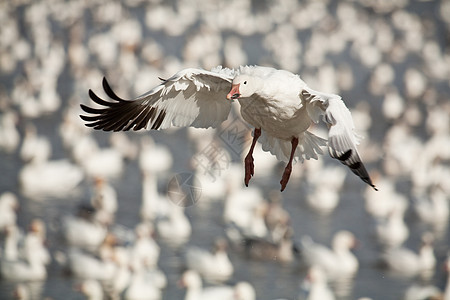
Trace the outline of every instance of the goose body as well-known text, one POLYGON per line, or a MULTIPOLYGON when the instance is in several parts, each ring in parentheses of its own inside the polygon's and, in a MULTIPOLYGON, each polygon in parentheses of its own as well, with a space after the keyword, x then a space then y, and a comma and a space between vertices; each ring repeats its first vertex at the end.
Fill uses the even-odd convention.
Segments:
POLYGON ((225 249, 226 247, 224 240, 219 239, 216 243, 214 251, 212 253, 204 249, 193 246, 187 249, 186 256, 186 264, 188 268, 194 270, 204 277, 208 281, 220 282, 229 279, 233 273, 234 268, 225 249))
POLYGON ((359 263, 357 259, 350 249, 354 247, 357 242, 353 234, 344 230, 336 233, 333 238, 331 249, 324 245, 313 242, 310 237, 306 236, 301 239, 301 250, 304 260, 308 265, 312 266, 316 265, 322 268, 330 280, 340 279, 343 277, 351 277, 358 271, 359 263))
POLYGON ((193 68, 182 70, 149 91, 134 100, 125 100, 119 97, 113 92, 106 79, 102 80, 105 93, 114 101, 106 101, 100 98, 90 89, 90 98, 102 108, 94 108, 81 104, 82 109, 89 115, 81 115, 87 126, 98 130, 113 131, 149 129, 165 129, 173 125, 180 127, 189 126, 201 128, 216 127, 226 120, 230 112, 232 100, 239 100, 242 118, 255 128, 252 145, 245 159, 245 182, 246 186, 254 173, 253 158, 252 154, 257 140, 261 142, 263 151, 269 151, 280 160, 288 161, 281 182, 281 191, 288 183, 294 160, 317 159, 319 154, 323 154, 321 147, 326 145, 326 140, 319 137, 308 131, 311 124, 318 122, 321 116, 329 128, 328 148, 330 155, 349 167, 354 173, 371 186, 375 188, 363 164, 356 148, 358 141, 351 115, 340 96, 318 92, 309 88, 299 76, 290 72, 267 67, 255 66, 243 66, 237 69, 217 67, 209 71, 193 68))

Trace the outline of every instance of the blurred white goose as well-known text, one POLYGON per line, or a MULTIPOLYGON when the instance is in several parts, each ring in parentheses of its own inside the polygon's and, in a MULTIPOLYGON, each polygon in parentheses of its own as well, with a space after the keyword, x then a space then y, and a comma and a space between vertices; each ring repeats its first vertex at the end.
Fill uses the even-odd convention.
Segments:
POLYGON ((94 189, 91 196, 91 203, 96 210, 96 214, 95 215, 96 219, 105 224, 112 224, 114 219, 115 212, 117 211, 118 204, 117 197, 117 193, 115 190, 105 179, 99 177, 95 179, 94 189))
POLYGON ((389 247, 395 247, 399 246, 405 242, 409 235, 409 231, 408 227, 404 221, 404 211, 403 207, 401 203, 398 203, 392 207, 392 211, 388 214, 387 218, 383 220, 378 220, 378 223, 376 224, 375 231, 378 241, 382 244, 389 247))
POLYGON ((141 138, 140 150, 139 155, 139 166, 142 172, 158 173, 166 171, 170 169, 174 160, 170 151, 167 147, 156 144, 150 136, 145 136, 141 138))
POLYGON ((265 209, 267 205, 260 189, 252 188, 242 189, 243 185, 240 179, 242 175, 242 167, 233 164, 227 172, 227 179, 229 187, 229 193, 226 198, 223 216, 225 222, 233 224, 239 228, 241 232, 242 232, 249 236, 255 236, 264 237, 268 232, 263 218, 265 209))
POLYGON ((17 122, 18 118, 17 114, 13 111, 8 111, 1 114, 0 117, 0 150, 4 151, 7 153, 12 153, 16 150, 19 145, 20 140, 20 136, 19 132, 16 127, 17 122))
POLYGON ((335 209, 339 202, 340 197, 339 193, 342 187, 346 177, 346 171, 337 166, 324 166, 321 168, 316 169, 312 168, 308 169, 306 178, 310 192, 307 193, 306 200, 307 205, 316 212, 326 214, 330 213, 335 209))
POLYGON ((158 236, 164 240, 168 243, 174 246, 179 246, 187 242, 192 232, 192 228, 189 220, 186 216, 184 212, 184 208, 176 206, 172 204, 170 207, 168 215, 166 217, 162 217, 156 220, 156 225, 158 236))
POLYGON ((131 253, 129 253, 128 249, 123 247, 115 247, 111 250, 113 251, 112 257, 117 267, 111 280, 111 283, 108 291, 112 299, 120 299, 120 296, 125 289, 129 286, 132 274, 130 267, 130 263, 131 253))
POLYGON ((234 268, 229 258, 226 250, 227 244, 224 239, 218 239, 215 243, 214 248, 212 252, 206 250, 198 247, 192 246, 187 249, 185 254, 186 264, 188 268, 197 272, 207 281, 222 282, 230 278, 234 271, 234 268))
POLYGON ((19 203, 17 198, 16 195, 10 192, 5 192, 0 195, 0 230, 2 230, 8 227, 9 226, 16 226, 17 216, 16 210, 18 209, 19 203))
POLYGON ((404 295, 403 300, 413 300, 434 299, 442 299, 442 294, 439 288, 435 286, 422 284, 418 283, 415 283, 407 288, 405 291, 404 295))
POLYGON ((17 225, 10 225, 6 227, 1 231, 5 234, 4 238, 4 242, 0 251, 1 257, 0 255, 1 260, 13 261, 18 260, 19 256, 19 243, 21 243, 23 238, 23 234, 17 225))
POLYGON ((32 299, 31 294, 29 289, 25 283, 18 283, 15 287, 13 292, 13 296, 15 300, 28 300, 32 299))
POLYGON ((49 251, 45 245, 46 239, 46 231, 44 222, 40 219, 33 219, 30 224, 28 232, 24 238, 23 245, 21 249, 21 256, 25 259, 31 255, 36 255, 34 256, 39 257, 42 262, 47 266, 51 261, 51 257, 49 251))
POLYGON ((162 296, 161 291, 154 283, 153 279, 148 277, 146 271, 142 269, 134 270, 134 271, 131 277, 129 285, 124 292, 123 298, 126 300, 133 300, 137 299, 148 300, 154 300, 161 299, 162 296))
POLYGON ((408 199, 403 195, 399 193, 395 190, 395 180, 391 179, 380 179, 377 184, 380 188, 379 192, 375 194, 371 189, 366 189, 364 194, 365 200, 365 208, 367 212, 371 215, 376 218, 386 218, 391 211, 392 211, 394 206, 400 209, 406 210, 408 206, 408 199))
POLYGON ((136 226, 135 230, 136 234, 136 239, 131 247, 130 252, 130 256, 131 260, 130 263, 132 267, 136 269, 140 266, 144 266, 147 268, 156 268, 160 253, 160 248, 151 236, 154 234, 154 229, 152 224, 148 223, 141 223, 136 226))
POLYGON ((62 221, 62 226, 63 234, 67 242, 70 246, 79 247, 91 251, 95 251, 102 243, 105 239, 107 234, 107 229, 105 225, 95 220, 93 216, 94 212, 91 208, 82 206, 78 208, 77 216, 65 216, 62 221))
POLYGON ((52 151, 51 143, 46 137, 38 135, 36 128, 33 124, 28 124, 25 129, 25 133, 20 152, 21 159, 26 162, 33 160, 36 156, 43 157, 47 160, 50 156, 52 151))
POLYGON ((254 287, 247 282, 239 282, 234 286, 212 286, 204 288, 202 286, 202 281, 198 273, 192 270, 186 270, 183 274, 179 282, 181 286, 185 287, 187 290, 184 300, 207 300, 211 299, 220 300, 252 300, 256 299, 254 287))
POLYGON ((253 150, 259 137, 264 151, 269 151, 280 160, 288 161, 281 180, 281 190, 285 189, 291 173, 294 158, 301 160, 313 158, 317 159, 326 141, 307 130, 313 122, 317 123, 321 115, 329 128, 329 138, 328 145, 330 155, 349 167, 358 176, 364 181, 375 188, 357 152, 358 137, 354 134, 354 124, 350 113, 340 96, 318 92, 309 88, 299 76, 287 71, 258 66, 245 66, 234 70, 218 67, 208 71, 200 69, 184 69, 133 101, 123 100, 114 93, 105 78, 102 83, 106 93, 113 101, 105 101, 89 89, 89 97, 102 108, 94 108, 83 105, 80 106, 89 116, 81 115, 87 126, 99 130, 112 131, 150 129, 164 129, 173 125, 178 127, 189 126, 204 128, 217 127, 229 116, 232 100, 240 99, 242 118, 255 128, 253 141, 248 154, 245 159, 245 182, 246 186, 254 173, 253 150))
POLYGON ((68 159, 54 160, 48 160, 47 153, 42 152, 40 153, 36 152, 31 162, 25 165, 19 172, 19 181, 24 194, 33 199, 38 199, 49 196, 65 196, 70 192, 74 190, 84 177, 83 172, 79 166, 72 164, 68 159), (64 173, 64 177, 60 175, 64 173))
POLYGON ((27 256, 24 260, 20 259, 12 260, 2 260, 0 266, 0 274, 3 279, 10 281, 44 281, 47 277, 47 271, 45 265, 45 261, 43 261, 42 256, 37 252, 29 252, 27 256))
POLYGON ((323 269, 330 280, 335 280, 344 277, 352 277, 357 272, 359 264, 357 259, 350 249, 355 247, 357 243, 355 236, 351 232, 343 230, 336 233, 333 238, 332 243, 332 247, 331 249, 323 245, 313 242, 309 236, 302 237, 301 242, 301 252, 305 263, 310 266, 317 265, 323 269))
POLYGON ((75 160, 83 169, 88 177, 101 177, 107 179, 113 178, 119 176, 123 170, 123 158, 121 153, 114 148, 100 148, 93 137, 86 135, 79 139, 73 148, 73 155, 75 160))
POLYGON ((437 187, 437 188, 431 190, 429 195, 419 193, 414 199, 413 204, 413 208, 419 219, 428 224, 435 224, 446 223, 448 219, 449 215, 449 202, 448 197, 445 193, 441 188, 437 187))
POLYGON ((128 160, 134 160, 138 157, 139 149, 137 144, 129 138, 124 132, 112 135, 111 135, 110 139, 110 143, 112 147, 113 147, 121 153, 122 157, 128 160))
POLYGON ((68 266, 70 271, 76 278, 85 279, 90 279, 111 282, 117 269, 117 265, 108 257, 97 257, 92 254, 83 251, 78 248, 72 247, 67 250, 68 266))
POLYGON ((77 285, 75 289, 80 291, 83 295, 85 295, 87 300, 100 300, 104 299, 104 294, 103 289, 99 281, 98 280, 88 279, 89 280, 84 280, 78 285, 77 285))
POLYGON ((157 180, 157 176, 153 173, 148 171, 142 171, 142 202, 140 210, 140 216, 143 221, 155 221, 159 217, 167 216, 171 208, 171 204, 170 200, 168 196, 158 192, 157 180))
MULTIPOLYGON (((307 293, 306 300, 334 300, 335 297, 332 291, 328 286, 326 273, 317 265, 313 265, 308 271, 307 275, 302 284, 302 289, 307 293)), ((300 295, 299 300, 305 298, 300 295)))
POLYGON ((417 276, 419 275, 425 279, 429 279, 433 275, 436 262, 432 245, 433 237, 430 233, 425 233, 422 237, 422 243, 418 254, 407 248, 401 247, 391 248, 385 251, 381 256, 382 261, 392 273, 400 276, 409 277, 417 276))

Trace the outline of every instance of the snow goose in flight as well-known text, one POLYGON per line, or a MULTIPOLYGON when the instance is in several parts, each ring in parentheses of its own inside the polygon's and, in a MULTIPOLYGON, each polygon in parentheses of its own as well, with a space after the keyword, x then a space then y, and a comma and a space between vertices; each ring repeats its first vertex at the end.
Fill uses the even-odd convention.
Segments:
POLYGON ((81 108, 89 115, 81 115, 87 126, 98 130, 111 131, 121 131, 147 129, 164 129, 173 126, 190 126, 202 128, 217 127, 228 118, 232 100, 240 100, 242 118, 255 128, 252 143, 248 154, 245 158, 245 184, 247 185, 254 174, 253 151, 259 137, 264 151, 269 151, 279 159, 288 162, 280 182, 282 192, 288 183, 294 158, 301 160, 313 158, 317 159, 326 141, 307 130, 313 122, 317 123, 321 115, 329 128, 328 148, 330 155, 349 167, 358 176, 376 190, 363 164, 356 148, 358 140, 351 115, 340 96, 318 92, 310 89, 298 75, 282 70, 258 66, 242 66, 237 70, 219 67, 208 71, 200 69, 184 69, 134 100, 124 100, 115 94, 104 78, 103 87, 106 93, 113 101, 106 101, 98 97, 93 91, 89 89, 89 97, 102 108, 90 107, 82 104, 81 108))

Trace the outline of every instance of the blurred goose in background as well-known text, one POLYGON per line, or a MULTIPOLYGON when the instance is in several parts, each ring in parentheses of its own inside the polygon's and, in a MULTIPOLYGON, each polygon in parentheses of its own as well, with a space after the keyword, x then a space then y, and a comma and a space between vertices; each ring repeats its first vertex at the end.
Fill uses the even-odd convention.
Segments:
POLYGON ((93 191, 90 200, 92 205, 96 210, 95 214, 95 218, 99 221, 104 224, 112 224, 114 220, 114 217, 118 207, 117 194, 116 190, 104 179, 100 177, 94 178, 94 184, 93 191))
POLYGON ((16 285, 13 292, 13 299, 18 300, 28 300, 32 299, 30 291, 26 284, 22 283, 20 283, 16 285))
POLYGON ((356 246, 357 241, 353 233, 343 230, 336 232, 332 240, 332 247, 331 249, 323 245, 314 242, 308 235, 301 238, 300 251, 304 262, 309 266, 317 265, 323 269, 330 280, 335 280, 347 277, 351 277, 358 271, 359 263, 356 257, 350 250, 356 246))
POLYGON ((155 174, 167 171, 170 169, 173 163, 173 159, 172 154, 169 149, 165 146, 159 145, 155 143, 153 139, 149 136, 142 136, 141 139, 139 157, 139 166, 141 171, 145 173, 155 173, 155 174))
POLYGON ((40 252, 29 251, 24 259, 19 258, 14 260, 10 260, 2 259, 0 266, 0 274, 2 279, 9 281, 44 281, 47 277, 47 271, 45 266, 46 262, 43 258, 40 252))
POLYGON ((27 124, 25 129, 25 133, 20 151, 20 155, 22 160, 26 162, 32 161, 35 157, 39 157, 44 160, 48 160, 50 158, 52 151, 52 147, 50 142, 48 138, 37 134, 37 130, 35 126, 31 124, 27 124))
POLYGON ((434 239, 431 233, 428 232, 422 235, 422 245, 421 245, 418 253, 404 247, 389 248, 385 252, 381 254, 381 261, 393 274, 405 277, 409 277, 420 276, 421 278, 428 279, 432 277, 434 273, 434 269, 436 261, 432 244, 434 239))
POLYGON ((335 209, 339 202, 340 197, 340 193, 346 177, 346 171, 336 166, 325 166, 318 170, 314 169, 309 169, 306 177, 308 184, 308 189, 309 191, 306 196, 306 202, 310 208, 319 213, 325 214, 329 214, 335 209))
POLYGON ((100 148, 94 138, 89 135, 85 135, 79 139, 72 150, 72 154, 78 165, 80 165, 88 177, 92 178, 99 177, 107 179, 117 177, 123 170, 123 158, 121 153, 114 148, 100 148))
POLYGON ((288 227, 285 231, 284 235, 280 239, 276 241, 266 239, 251 237, 243 238, 242 242, 245 248, 245 252, 247 256, 254 259, 265 260, 272 260, 284 264, 291 262, 294 258, 294 244, 292 239, 293 237, 293 231, 291 227, 288 227))
POLYGON ((112 249, 113 252, 112 257, 117 267, 112 278, 109 286, 107 292, 111 299, 120 299, 120 296, 130 283, 131 278, 132 274, 130 266, 130 258, 132 257, 127 248, 117 246, 112 249))
POLYGON ((3 192, 0 196, 0 230, 4 230, 6 228, 10 226, 15 226, 17 219, 17 210, 19 206, 19 203, 16 195, 11 192, 3 192))
POLYGON ((195 246, 188 247, 186 251, 185 257, 187 268, 195 271, 201 275, 206 280, 212 282, 222 282, 228 280, 234 272, 234 268, 229 258, 226 250, 228 246, 226 240, 220 238, 215 241, 212 252, 206 250, 195 246))
POLYGON ((37 152, 33 152, 32 160, 21 169, 19 173, 19 180, 21 187, 21 189, 26 196, 33 199, 37 199, 52 196, 57 196, 66 195, 74 190, 85 177, 81 168, 73 164, 67 159, 53 160, 49 160, 49 154, 46 147, 36 148, 37 152), (60 175, 64 173, 64 177, 60 175))
POLYGON ((200 275, 196 271, 188 270, 183 273, 181 278, 178 284, 187 289, 186 294, 184 300, 206 300, 210 299, 225 300, 251 300, 256 299, 255 291, 252 285, 247 282, 239 282, 234 286, 211 286, 203 288, 202 285, 202 281, 200 275))
POLYGON ((405 291, 403 298, 403 300, 414 300, 435 299, 444 299, 441 290, 437 287, 429 284, 415 283, 414 284, 408 287, 405 291))
POLYGON ((176 206, 171 204, 169 208, 168 215, 160 217, 155 220, 155 223, 158 235, 161 239, 174 246, 179 246, 187 242, 192 232, 191 224, 189 220, 186 216, 183 207, 176 206))
POLYGON ((75 247, 72 247, 67 250, 67 261, 69 270, 72 275, 77 278, 82 279, 90 279, 103 281, 107 282, 111 282, 113 280, 115 272, 117 271, 117 265, 113 262, 111 256, 104 254, 107 252, 101 252, 99 257, 75 247))
POLYGON ((20 135, 18 130, 16 127, 18 121, 18 117, 15 111, 10 110, 10 111, 5 112, 0 115, 0 150, 4 151, 7 153, 12 153, 16 150, 19 145, 20 139, 20 135))
POLYGON ((89 205, 82 204, 78 208, 77 214, 74 216, 69 215, 62 218, 62 231, 66 241, 69 246, 78 247, 90 251, 94 251, 98 249, 105 239, 107 234, 107 230, 106 226, 95 219, 95 209, 89 205), (84 234, 80 234, 81 231, 84 234))
POLYGON ((158 188, 157 175, 153 172, 144 170, 141 174, 142 174, 142 203, 139 211, 140 215, 142 221, 146 222, 150 221, 152 222, 159 218, 164 217, 168 215, 171 208, 170 200, 168 196, 158 192, 158 188))
POLYGON ((241 235, 250 236, 264 237, 268 234, 268 230, 264 218, 267 207, 267 204, 262 194, 260 189, 254 188, 249 188, 243 189, 242 181, 237 176, 229 176, 232 174, 242 174, 242 168, 237 169, 233 165, 233 171, 229 170, 227 179, 229 186, 229 193, 225 200, 225 205, 223 213, 223 218, 226 223, 238 228, 240 233, 236 238, 239 240, 241 235))
POLYGON ((50 253, 46 246, 46 230, 44 222, 40 219, 37 218, 32 220, 29 226, 28 233, 24 236, 23 244, 21 250, 21 257, 25 259, 31 255, 35 255, 40 258, 42 262, 46 265, 50 264, 51 260, 50 253))
POLYGON ((231 100, 240 100, 242 118, 255 128, 253 141, 245 160, 245 174, 244 179, 246 186, 254 174, 253 151, 257 141, 261 136, 262 149, 270 152, 280 160, 288 161, 280 183, 282 192, 288 183, 294 158, 301 160, 313 158, 317 159, 319 154, 323 153, 321 147, 325 145, 325 140, 308 131, 311 124, 319 122, 321 115, 329 127, 328 147, 331 156, 346 165, 365 182, 376 189, 367 172, 356 149, 359 139, 355 133, 353 121, 350 113, 340 96, 318 92, 309 88, 299 76, 287 71, 258 66, 244 66, 235 70, 219 67, 207 71, 199 69, 184 69, 133 101, 124 100, 115 94, 104 78, 103 87, 106 93, 113 101, 106 101, 98 97, 93 91, 89 90, 89 97, 103 108, 93 108, 82 104, 81 108, 89 115, 81 115, 87 126, 108 131, 151 129, 164 129, 173 126, 183 127, 188 126, 205 128, 218 126, 227 119, 231 108, 231 100), (268 111, 269 103, 274 109, 268 111))
POLYGON ((378 222, 375 227, 375 231, 377 239, 380 243, 388 247, 398 247, 406 241, 409 235, 409 231, 408 227, 404 221, 404 210, 402 204, 398 203, 393 206, 391 211, 385 219, 377 219, 378 222))
POLYGON ((448 197, 445 193, 440 187, 436 187, 426 194, 424 193, 417 193, 413 200, 413 207, 415 212, 419 219, 425 223, 439 226, 441 223, 444 227, 447 222, 449 215, 449 201, 448 197))
POLYGON ((153 238, 154 230, 152 223, 140 223, 135 227, 136 239, 131 246, 130 253, 130 259, 131 257, 130 265, 134 268, 138 268, 138 266, 144 266, 147 268, 156 268, 160 253, 160 248, 153 238))
POLYGON ((306 293, 306 297, 301 296, 297 299, 318 300, 334 300, 335 297, 332 291, 328 286, 326 273, 318 265, 314 265, 309 268, 306 278, 303 281, 301 286, 304 293, 306 293))
POLYGON ((377 181, 380 189, 378 193, 373 193, 371 189, 366 189, 364 194, 365 202, 365 211, 375 218, 387 218, 394 208, 405 211, 408 207, 408 201, 407 197, 397 192, 395 188, 395 180, 391 179, 381 179, 377 181))
POLYGON ((110 136, 110 145, 121 153, 122 157, 128 160, 135 160, 138 156, 139 152, 139 148, 137 144, 133 141, 123 132, 118 133, 110 136))
POLYGON ((157 285, 155 278, 153 278, 142 268, 137 268, 139 269, 134 269, 128 287, 125 289, 123 297, 126 300, 142 299, 143 300, 154 300, 161 299, 162 295, 160 288, 157 285))
POLYGON ((104 299, 104 293, 103 288, 99 281, 98 280, 90 279, 86 279, 88 280, 84 280, 80 283, 75 286, 75 290, 77 290, 83 294, 86 298, 88 300, 100 300, 104 299))
POLYGON ((0 249, 0 257, 1 261, 5 260, 12 261, 18 260, 19 256, 19 243, 21 243, 23 239, 23 234, 20 229, 17 225, 10 225, 2 229, 2 233, 4 234, 4 238, 2 246, 0 249))

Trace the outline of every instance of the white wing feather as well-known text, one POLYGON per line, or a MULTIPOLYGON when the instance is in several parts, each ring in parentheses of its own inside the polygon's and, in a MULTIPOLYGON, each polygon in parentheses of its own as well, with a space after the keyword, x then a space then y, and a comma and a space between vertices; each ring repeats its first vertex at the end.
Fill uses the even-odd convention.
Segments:
POLYGON ((361 159, 356 147, 359 143, 360 138, 354 131, 355 128, 351 114, 339 95, 332 94, 328 94, 315 91, 309 88, 305 88, 300 95, 305 103, 309 115, 314 122, 318 122, 320 114, 329 128, 328 145, 330 156, 337 159, 350 168, 352 172, 358 176, 364 181, 376 189, 372 182, 366 169, 361 159))
POLYGON ((87 126, 107 131, 150 129, 163 129, 173 126, 181 127, 190 126, 202 128, 217 127, 228 118, 232 103, 225 98, 231 87, 231 83, 234 76, 234 70, 219 67, 209 71, 198 69, 184 69, 149 91, 133 100, 123 100, 114 93, 104 78, 103 85, 106 93, 113 101, 106 101, 98 97, 91 90, 89 93, 92 100, 105 108, 99 109, 93 108, 82 105, 82 109, 92 115, 88 116, 80 116, 87 122, 87 126))

